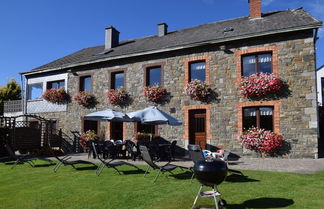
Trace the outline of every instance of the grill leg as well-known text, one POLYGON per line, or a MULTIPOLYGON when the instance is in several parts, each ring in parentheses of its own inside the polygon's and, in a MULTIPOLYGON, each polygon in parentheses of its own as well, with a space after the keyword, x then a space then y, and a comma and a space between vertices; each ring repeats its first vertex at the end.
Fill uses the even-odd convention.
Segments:
POLYGON ((193 209, 197 201, 203 186, 204 185, 201 185, 197 195, 194 201, 192 208, 193 209))
POLYGON ((219 209, 218 205, 217 196, 216 198, 217 189, 216 185, 215 185, 212 190, 213 192, 213 196, 216 208, 217 209, 219 209))

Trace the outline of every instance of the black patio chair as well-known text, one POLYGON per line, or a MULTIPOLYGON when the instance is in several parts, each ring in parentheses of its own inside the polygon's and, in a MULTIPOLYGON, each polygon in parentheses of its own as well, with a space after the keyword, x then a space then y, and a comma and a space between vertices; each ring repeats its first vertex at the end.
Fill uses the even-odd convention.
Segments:
POLYGON ((161 166, 157 165, 156 162, 157 161, 153 161, 147 147, 145 146, 140 146, 140 151, 143 159, 148 165, 148 166, 145 172, 144 177, 146 176, 148 172, 151 168, 154 170, 159 170, 157 174, 153 180, 153 182, 155 182, 161 173, 169 172, 169 173, 173 174, 172 171, 177 168, 184 169, 189 169, 189 168, 172 164, 171 165, 170 161, 165 164, 161 166))
POLYGON ((15 162, 11 168, 13 169, 14 168, 19 164, 28 163, 31 167, 35 167, 36 166, 34 162, 32 161, 37 160, 41 160, 50 163, 50 165, 55 165, 55 162, 45 157, 43 157, 27 155, 20 156, 16 155, 12 148, 7 144, 4 145, 11 159, 15 160, 15 162))
MULTIPOLYGON (((113 161, 116 159, 109 159, 105 160, 103 159, 98 155, 97 154, 99 161, 100 159, 100 163, 101 162, 96 171, 96 175, 99 176, 104 168, 106 167, 108 168, 112 168, 118 172, 118 174, 121 174, 121 172, 116 168, 120 166, 127 165, 133 167, 140 171, 141 171, 141 169, 134 165, 130 163, 123 161, 113 161)), ((95 153, 96 153, 96 148, 93 142, 92 145, 92 146, 95 153)))
POLYGON ((170 145, 168 151, 167 149, 169 159, 172 161, 173 160, 175 160, 175 150, 177 142, 175 139, 174 141, 172 141, 170 145))
POLYGON ((102 151, 104 160, 105 159, 109 158, 113 159, 117 158, 117 151, 116 147, 113 142, 112 142, 108 140, 106 141, 104 141, 103 144, 102 151))
POLYGON ((131 158, 134 162, 136 159, 140 154, 137 148, 135 143, 134 142, 130 140, 126 140, 125 143, 127 154, 127 158, 131 158))

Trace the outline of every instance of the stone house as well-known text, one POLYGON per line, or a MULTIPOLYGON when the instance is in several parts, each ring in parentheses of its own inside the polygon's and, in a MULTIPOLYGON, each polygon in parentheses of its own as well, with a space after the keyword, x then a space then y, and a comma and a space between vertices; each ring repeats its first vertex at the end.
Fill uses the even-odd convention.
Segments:
POLYGON ((302 9, 288 10, 265 13, 261 13, 261 0, 250 0, 250 16, 216 22, 170 32, 166 23, 158 23, 158 34, 151 36, 123 41, 119 41, 119 33, 113 26, 106 28, 105 45, 86 48, 30 71, 21 73, 25 78, 25 86, 24 113, 35 114, 55 120, 58 127, 68 134, 72 131, 96 130, 100 136, 107 139, 116 138, 129 139, 135 132, 153 129, 155 134, 169 140, 178 140, 177 145, 184 148, 190 143, 198 143, 203 146, 228 149, 237 154, 249 156, 254 153, 244 150, 238 140, 244 129, 253 126, 264 128, 282 134, 289 147, 283 153, 284 157, 304 157, 313 158, 318 153, 318 124, 316 104, 315 47, 318 29, 323 24, 302 9), (124 112, 129 112, 145 108, 152 105, 156 106, 183 122, 182 126, 171 127, 163 125, 152 127, 135 123, 97 122, 84 120, 83 116, 89 113, 110 108, 124 112), (286 83, 285 95, 274 98, 250 99, 242 98, 239 90, 242 77, 255 73, 266 72, 274 74, 286 83), (85 108, 72 101, 65 104, 54 104, 44 100, 41 95, 46 89, 64 87, 71 97, 80 91, 93 92, 98 102, 95 107, 85 108), (193 79, 204 81, 213 89, 214 99, 207 102, 196 101, 183 94, 184 86, 193 79), (168 100, 163 103, 155 104, 146 99, 143 92, 145 87, 157 83, 166 88, 169 95, 168 100), (132 99, 127 106, 110 105, 105 94, 111 89, 116 89, 124 87, 132 99))

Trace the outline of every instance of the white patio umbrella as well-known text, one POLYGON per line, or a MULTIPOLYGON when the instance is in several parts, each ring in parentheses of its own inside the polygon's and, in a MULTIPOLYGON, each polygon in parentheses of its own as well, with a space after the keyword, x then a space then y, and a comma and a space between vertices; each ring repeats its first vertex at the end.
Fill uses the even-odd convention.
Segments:
POLYGON ((172 126, 178 126, 182 124, 181 121, 178 120, 170 115, 166 113, 154 106, 150 106, 150 107, 140 110, 128 113, 125 114, 133 121, 137 121, 142 123, 145 124, 157 125, 162 124, 168 124, 172 126))
POLYGON ((125 114, 121 112, 116 111, 111 109, 106 109, 106 110, 95 112, 88 114, 84 116, 84 119, 88 120, 97 121, 113 121, 128 122, 130 121, 129 117, 125 114))

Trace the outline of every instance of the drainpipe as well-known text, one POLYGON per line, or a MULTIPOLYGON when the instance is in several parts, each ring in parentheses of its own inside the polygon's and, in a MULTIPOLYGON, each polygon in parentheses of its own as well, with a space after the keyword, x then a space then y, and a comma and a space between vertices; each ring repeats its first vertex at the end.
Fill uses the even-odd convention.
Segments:
POLYGON ((319 146, 320 132, 319 122, 318 101, 318 97, 317 80, 317 61, 316 56, 317 58, 316 48, 316 44, 318 39, 318 28, 317 28, 315 29, 314 30, 314 37, 313 35, 314 43, 313 42, 314 50, 314 56, 315 74, 315 84, 316 102, 316 107, 317 125, 317 134, 318 138, 317 147, 317 151, 314 155, 314 158, 317 159, 318 159, 319 150, 319 146))

